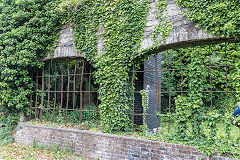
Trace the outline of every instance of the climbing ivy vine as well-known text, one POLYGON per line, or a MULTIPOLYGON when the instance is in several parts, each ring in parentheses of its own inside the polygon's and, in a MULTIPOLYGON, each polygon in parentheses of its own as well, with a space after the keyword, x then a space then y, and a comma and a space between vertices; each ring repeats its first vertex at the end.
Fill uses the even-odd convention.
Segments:
POLYGON ((104 130, 110 132, 122 130, 128 131, 130 128, 130 118, 132 97, 131 88, 130 69, 136 56, 136 53, 139 48, 149 9, 149 0, 144 0, 140 2, 136 0, 111 1, 105 0, 60 1, 36 0, 29 0, 7 1, 0 2, 1 12, 0 18, 1 48, 1 102, 8 113, 17 113, 21 110, 27 110, 29 103, 29 97, 32 91, 33 85, 31 75, 34 68, 38 68, 42 66, 41 59, 53 50, 58 38, 58 32, 61 28, 62 24, 70 23, 74 23, 74 29, 75 45, 79 52, 84 54, 87 60, 97 69, 94 75, 99 86, 99 99, 101 100, 100 111, 101 122, 104 130), (103 36, 104 54, 98 53, 97 47, 99 36, 103 36), (97 31, 102 28, 103 30, 97 36, 97 31))
MULTIPOLYGON (((17 113, 21 110, 27 110, 29 103, 29 95, 31 94, 33 85, 31 75, 34 68, 38 68, 42 66, 41 59, 53 50, 58 38, 58 32, 63 24, 68 23, 73 23, 74 30, 75 44, 78 51, 83 54, 96 70, 94 76, 99 86, 100 112, 101 123, 103 130, 108 132, 123 131, 130 131, 130 115, 132 108, 131 68, 135 60, 143 60, 143 58, 136 54, 139 49, 149 10, 149 0, 118 0, 114 1, 108 0, 69 0, 65 1, 55 0, 18 0, 14 1, 8 0, 0 0, 0 92, 0 100, 6 110, 10 113, 17 113), (103 41, 102 52, 99 52, 99 36, 103 41)), ((181 7, 187 8, 186 13, 191 21, 196 21, 198 25, 210 30, 214 34, 229 37, 234 37, 238 38, 240 34, 239 22, 240 18, 239 2, 235 0, 219 1, 202 0, 198 1, 186 0, 177 0, 181 7)), ((161 21, 152 34, 152 38, 156 45, 167 37, 171 29, 171 23, 166 16, 161 15, 167 5, 167 1, 156 1, 158 10, 157 19, 161 21), (160 42, 158 38, 159 34, 162 36, 160 42)), ((205 73, 200 68, 202 63, 197 60, 190 64, 193 66, 192 78, 205 77, 205 73)), ((201 96, 195 89, 189 95, 196 102, 201 102, 201 96)), ((193 90, 194 86, 204 82, 203 81, 193 82, 189 84, 193 90)), ((144 57, 152 54, 148 52, 144 52, 144 57)), ((238 86, 240 84, 236 83, 232 85, 238 86)), ((239 79, 234 76, 232 72, 233 78, 239 79)))
POLYGON ((155 27, 154 31, 151 34, 151 38, 154 42, 154 46, 162 44, 165 42, 170 33, 170 32, 172 29, 173 28, 172 23, 169 18, 168 16, 168 12, 167 8, 168 2, 169 1, 165 0, 160 1, 156 0, 157 6, 156 5, 157 11, 155 15, 157 19, 159 22, 155 27), (165 10, 165 14, 164 12, 165 10))
MULTIPOLYGON (((8 115, 8 117, 16 117, 19 111, 27 111, 29 108, 29 96, 32 92, 33 85, 31 75, 33 72, 33 68, 38 68, 44 64, 39 60, 53 49, 53 45, 56 41, 58 37, 58 32, 61 27, 62 15, 54 9, 58 6, 59 1, 39 0, 18 0, 14 1, 10 0, 1 0, 0 3, 0 95, 1 111, 8 115)), ((14 118, 8 122, 11 124, 16 124, 18 118, 14 118)), ((1 121, 4 120, 1 116, 1 121)))
MULTIPOLYGON (((207 46, 183 48, 176 50, 170 50, 167 52, 162 52, 162 70, 169 68, 175 69, 180 67, 185 68, 181 71, 171 71, 170 80, 171 91, 180 91, 182 86, 183 91, 189 91, 182 94, 172 92, 171 97, 171 114, 168 109, 169 95, 162 94, 161 100, 162 104, 162 123, 164 127, 164 118, 167 122, 170 120, 163 117, 167 115, 172 121, 171 125, 172 129, 171 134, 166 136, 169 141, 174 142, 197 146, 206 154, 210 155, 216 152, 216 151, 221 154, 231 154, 234 158, 239 158, 239 152, 240 138, 239 134, 240 128, 236 127, 237 123, 237 119, 233 121, 233 112, 235 108, 239 103, 239 81, 237 80, 239 76, 239 59, 240 55, 239 48, 240 48, 239 43, 233 44, 220 44, 207 46), (221 93, 220 91, 236 91, 238 92, 221 93), (202 92, 205 91, 209 91, 211 90, 220 92, 202 92), (212 108, 211 105, 211 97, 212 99, 212 108), (210 65, 212 66, 210 71, 210 65)), ((169 81, 169 72, 163 72, 161 81, 162 91, 168 91, 169 81)))
POLYGON ((96 81, 99 86, 100 112, 101 124, 105 131, 111 132, 118 131, 130 131, 131 124, 130 115, 132 108, 132 101, 131 90, 132 92, 130 73, 137 50, 139 49, 149 9, 149 0, 144 0, 140 2, 136 0, 108 1, 110 0, 96 1, 88 0, 90 1, 85 1, 85 5, 80 9, 74 18, 75 42, 77 49, 84 54, 87 59, 92 62, 92 65, 96 68, 96 72, 94 74, 96 81), (97 47, 99 36, 103 36, 103 45, 104 53, 99 53, 97 47), (100 35, 97 35, 97 30, 101 30, 100 35))
POLYGON ((180 8, 185 8, 185 13, 191 21, 197 22, 197 27, 204 27, 205 30, 209 30, 212 34, 230 38, 234 37, 238 39, 239 39, 240 35, 240 24, 239 26, 240 18, 240 14, 239 1, 237 0, 211 1, 213 0, 200 0, 196 1, 188 0, 177 0, 178 4, 182 7, 180 8))

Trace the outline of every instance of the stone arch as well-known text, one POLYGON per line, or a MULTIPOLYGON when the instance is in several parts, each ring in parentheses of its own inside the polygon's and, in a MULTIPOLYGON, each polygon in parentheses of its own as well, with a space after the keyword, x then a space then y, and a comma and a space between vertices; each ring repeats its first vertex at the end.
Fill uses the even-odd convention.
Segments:
MULTIPOLYGON (((196 23, 188 20, 186 16, 183 16, 182 12, 180 8, 177 4, 175 0, 168 0, 168 4, 163 12, 164 15, 168 17, 172 24, 172 29, 169 34, 165 41, 155 45, 151 37, 151 35, 155 28, 157 24, 162 23, 156 18, 157 10, 157 4, 154 0, 150 0, 150 11, 146 22, 146 26, 145 30, 143 34, 143 39, 141 42, 141 46, 138 52, 138 54, 144 53, 144 55, 149 57, 148 60, 145 60, 143 70, 154 70, 157 66, 157 70, 161 70, 161 54, 157 55, 157 53, 171 49, 175 49, 188 47, 205 45, 222 43, 227 42, 231 43, 238 42, 235 38, 226 38, 218 36, 211 35, 208 31, 204 31, 203 28, 196 28, 196 23), (157 61, 158 65, 155 64, 157 61), (155 59, 154 56, 157 56, 155 59)), ((160 120, 157 116, 153 116, 155 113, 155 107, 161 110, 161 106, 156 106, 155 102, 157 98, 161 104, 161 95, 159 96, 153 94, 150 97, 147 111, 146 122, 149 129, 152 129, 160 127, 160 120), (155 122, 158 121, 158 123, 155 122)), ((161 86, 157 86, 156 74, 161 78, 161 73, 157 73, 157 74, 149 72, 144 72, 142 83, 142 89, 146 89, 148 87, 149 92, 156 92, 156 90, 161 93, 161 86)), ((142 108, 139 104, 135 102, 134 105, 137 105, 137 108, 142 108)), ((142 99, 137 95, 138 101, 142 99)), ((137 83, 142 82, 139 79, 137 83)), ((141 110, 137 109, 135 110, 141 110)))
MULTIPOLYGON (((151 34, 154 30, 156 25, 160 23, 158 19, 156 18, 157 8, 156 9, 157 4, 154 0, 150 0, 150 10, 146 22, 146 27, 143 34, 143 38, 141 42, 141 46, 138 51, 138 53, 142 52, 157 53, 165 50, 172 49, 182 48, 190 46, 196 46, 200 45, 221 43, 225 41, 230 42, 237 42, 237 40, 233 38, 226 38, 218 36, 211 35, 208 31, 204 31, 203 28, 196 28, 196 23, 189 20, 183 14, 180 8, 177 4, 175 0, 168 0, 168 4, 163 12, 164 15, 168 17, 172 24, 172 29, 169 34, 165 41, 159 44, 155 45, 154 46, 153 41, 151 38, 151 34)), ((63 26, 63 28, 60 32, 59 42, 58 45, 54 51, 54 53, 50 53, 45 59, 51 59, 62 58, 66 57, 69 58, 80 57, 84 57, 83 53, 78 53, 74 45, 73 31, 72 24, 68 24, 63 26)), ((104 54, 104 44, 102 34, 105 30, 101 24, 96 33, 99 36, 97 48, 98 52, 98 56, 104 54)))
POLYGON ((74 45, 73 30, 72 25, 68 24, 63 26, 59 36, 58 45, 53 52, 48 54, 43 60, 44 61, 44 65, 41 70, 37 70, 33 77, 36 83, 35 90, 35 94, 31 95, 30 101, 32 102, 30 108, 31 114, 29 114, 29 119, 37 119, 39 118, 41 122, 50 121, 60 123, 65 123, 66 126, 70 122, 76 125, 79 122, 83 123, 87 121, 93 124, 98 125, 98 86, 94 82, 92 74, 94 70, 93 66, 84 58, 83 54, 80 54, 76 49, 74 45))
MULTIPOLYGON (((150 0, 150 9, 149 14, 146 21, 146 27, 143 34, 143 38, 141 42, 141 46, 136 54, 141 54, 143 51, 147 55, 151 55, 170 49, 184 48, 184 47, 204 45, 209 44, 213 44, 225 42, 238 42, 233 38, 226 38, 218 36, 211 35, 208 31, 204 31, 203 28, 197 28, 195 23, 188 20, 187 21, 187 17, 183 16, 182 12, 180 8, 177 4, 175 0, 168 0, 168 4, 163 12, 164 15, 168 17, 172 24, 172 29, 169 34, 165 41, 156 45, 154 45, 151 35, 154 30, 156 25, 160 23, 158 19, 156 18, 157 8, 156 9, 157 4, 154 0, 150 0)), ((60 32, 60 36, 58 45, 56 49, 54 50, 53 54, 49 54, 45 59, 46 60, 52 59, 73 58, 84 58, 84 55, 78 52, 74 47, 74 42, 72 25, 70 24, 64 26, 60 32)), ((102 35, 104 29, 101 25, 97 31, 96 35, 97 34, 99 38, 97 47, 98 55, 104 54, 104 42, 102 35)), ((152 56, 150 59, 144 62, 144 68, 153 64, 155 60, 152 56)), ((161 57, 158 56, 157 61, 159 63, 161 63, 161 57)), ((141 83, 145 83, 146 88, 146 82, 138 82, 141 83)), ((154 128, 157 126, 153 126, 150 128, 154 128)))
POLYGON ((195 46, 208 44, 212 44, 221 43, 225 41, 230 42, 235 42, 237 41, 233 38, 226 38, 218 36, 211 35, 208 31, 204 31, 203 28, 196 29, 196 23, 193 22, 189 20, 188 21, 186 16, 184 16, 180 8, 177 4, 175 0, 168 0, 168 4, 163 12, 169 19, 172 23, 172 28, 173 28, 170 32, 170 33, 164 42, 160 44, 155 46, 153 45, 153 41, 151 38, 151 34, 154 30, 156 25, 160 23, 157 19, 155 15, 157 12, 157 7, 156 9, 157 4, 155 0, 151 0, 150 3, 150 10, 149 14, 147 18, 145 31, 144 31, 143 35, 143 39, 141 43, 141 47, 138 52, 144 51, 148 51, 153 53, 157 53, 164 50, 182 48, 190 46, 195 46))

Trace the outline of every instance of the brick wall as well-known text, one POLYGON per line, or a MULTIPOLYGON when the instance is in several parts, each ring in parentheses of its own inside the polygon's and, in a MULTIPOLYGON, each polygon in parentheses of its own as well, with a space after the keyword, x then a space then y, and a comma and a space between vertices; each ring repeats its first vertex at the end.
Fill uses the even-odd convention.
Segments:
MULTIPOLYGON (((93 159, 120 160, 124 159, 127 160, 168 160, 199 160, 203 157, 202 153, 197 151, 196 148, 177 144, 173 144, 161 142, 131 138, 109 134, 88 131, 68 129, 60 129, 40 126, 30 125, 22 123, 19 126, 14 135, 15 141, 20 144, 25 145, 31 145, 34 143, 37 145, 46 145, 50 146, 56 144, 62 147, 67 147, 72 150, 76 152, 80 152, 84 158, 93 159)), ((230 160, 227 158, 213 157, 210 159, 219 160, 230 160)), ((208 159, 207 157, 202 159, 208 159)))

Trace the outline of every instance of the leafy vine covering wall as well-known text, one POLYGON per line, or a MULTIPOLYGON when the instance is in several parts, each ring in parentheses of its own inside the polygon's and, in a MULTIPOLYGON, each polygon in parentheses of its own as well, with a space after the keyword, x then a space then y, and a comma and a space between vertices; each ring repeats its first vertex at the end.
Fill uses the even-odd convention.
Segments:
POLYGON ((168 14, 166 9, 168 2, 167 0, 164 0, 160 1, 156 1, 157 5, 156 8, 159 10, 156 13, 156 17, 159 21, 159 22, 155 27, 154 31, 151 33, 151 37, 154 42, 154 46, 161 44, 166 40, 169 35, 169 34, 172 29, 172 23, 169 19, 168 14), (164 14, 163 11, 165 10, 166 10, 164 14))
MULTIPOLYGON (((75 42, 75 46, 96 69, 94 76, 99 86, 100 112, 101 123, 103 130, 109 132, 126 131, 130 131, 131 126, 129 113, 132 109, 131 76, 130 72, 133 62, 138 62, 142 60, 151 53, 147 52, 143 52, 136 54, 140 46, 149 10, 149 0, 117 0, 113 1, 107 0, 69 0, 65 1, 55 0, 0 0, 0 65, 0 100, 6 111, 13 114, 2 120, 7 122, 5 123, 14 124, 17 120, 13 116, 21 110, 28 112, 29 96, 32 92, 33 85, 31 75, 34 68, 40 68, 43 64, 40 60, 53 50, 58 38, 58 32, 61 28, 63 24, 73 22, 75 42), (99 36, 103 38, 103 48, 104 53, 98 53, 98 42, 99 36), (98 30, 101 30, 98 35, 98 30)), ((185 12, 189 17, 189 19, 196 22, 198 27, 202 26, 206 29, 210 30, 212 34, 222 36, 239 38, 240 32, 239 23, 240 17, 239 1, 235 0, 218 1, 204 0, 195 1, 189 0, 177 0, 178 4, 183 8, 188 8, 185 12)), ((171 30, 171 22, 162 13, 167 4, 167 1, 157 1, 159 10, 157 16, 158 20, 166 22, 166 24, 161 22, 157 25, 155 30, 151 35, 156 44, 166 38, 171 30), (159 40, 159 34, 163 36, 159 40)), ((198 72, 198 68, 195 68, 200 77, 202 73, 198 72)))
POLYGON ((216 1, 206 0, 200 0, 196 1, 188 0, 177 0, 178 4, 182 7, 180 8, 185 8, 184 10, 186 15, 188 16, 191 21, 197 22, 197 26, 195 27, 203 27, 207 30, 208 29, 213 35, 217 35, 225 37, 234 37, 238 39, 240 35, 240 24, 239 26, 240 16, 239 1, 237 0, 216 1))
MULTIPOLYGON (((232 124, 233 116, 233 111, 239 103, 239 58, 240 54, 239 49, 240 48, 239 43, 233 44, 224 44, 184 48, 177 50, 168 50, 168 52, 162 52, 162 69, 164 70, 170 67, 173 69, 178 68, 182 66, 183 70, 178 72, 172 71, 170 77, 170 81, 171 91, 183 90, 188 92, 181 94, 172 92, 171 97, 172 110, 169 114, 168 102, 170 96, 162 93, 162 111, 160 116, 162 116, 162 127, 164 128, 165 123, 171 119, 172 123, 170 123, 172 129, 167 136, 171 142, 180 142, 185 144, 197 146, 207 154, 211 155, 217 150, 218 153, 229 153, 237 157, 239 157, 240 136, 239 135, 240 129, 232 124), (224 92, 215 92, 211 93, 202 91, 211 91, 226 91, 224 92), (232 92, 225 93, 227 90, 232 92), (210 70, 210 65, 212 66, 210 70)), ((169 85, 169 72, 163 72, 161 82, 162 90, 167 92, 169 85)))
POLYGON ((61 27, 62 14, 54 9, 58 6, 58 1, 51 1, 41 0, 31 1, 19 0, 15 1, 7 0, 2 0, 0 3, 0 100, 6 112, 10 114, 8 119, 6 119, 7 123, 13 124, 17 122, 18 117, 16 116, 20 110, 27 110, 29 105, 29 95, 31 94, 33 85, 31 75, 33 68, 37 68, 44 64, 39 60, 42 58, 51 50, 58 36, 58 31, 61 27))
POLYGON ((74 22, 75 44, 79 52, 84 54, 87 60, 92 63, 97 70, 94 75, 99 86, 99 99, 101 100, 100 113, 102 125, 105 131, 110 131, 129 130, 130 126, 131 96, 131 81, 129 73, 131 67, 136 56, 137 49, 139 48, 146 21, 146 17, 149 10, 149 0, 144 0, 140 2, 137 0, 110 1, 106 0, 98 1, 93 0, 75 1, 58 1, 36 0, 30 1, 26 0, 20 1, 2 1, 1 6, 1 62, 2 67, 1 72, 1 100, 10 113, 19 112, 15 109, 22 110, 27 110, 29 103, 28 99, 33 87, 31 80, 31 69, 40 67, 42 64, 39 60, 47 55, 51 50, 57 40, 58 32, 62 25, 70 22, 74 22), (96 33, 100 26, 104 28, 102 35, 104 42, 104 54, 98 55, 97 50, 98 36, 96 33))
POLYGON ((136 55, 137 49, 139 48, 143 33, 149 8, 149 0, 143 0, 141 3, 137 0, 126 0, 111 2, 113 1, 89 1, 84 2, 88 5, 83 5, 80 10, 74 18, 75 42, 77 49, 84 54, 87 59, 92 62, 93 66, 97 69, 94 75, 99 86, 100 112, 101 124, 105 131, 111 132, 116 131, 129 131, 131 126, 130 116, 132 99, 131 92, 131 77, 129 73, 136 55), (100 26, 103 27, 103 31, 102 35, 104 40, 104 54, 99 54, 98 56, 97 49, 98 37, 96 33, 100 26))

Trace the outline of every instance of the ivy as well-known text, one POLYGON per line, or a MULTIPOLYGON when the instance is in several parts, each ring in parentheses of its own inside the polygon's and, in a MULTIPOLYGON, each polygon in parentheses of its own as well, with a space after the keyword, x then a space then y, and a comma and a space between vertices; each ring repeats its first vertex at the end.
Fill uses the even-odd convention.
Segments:
POLYGON ((30 0, 9 1, 1 1, 0 10, 0 41, 0 51, 1 73, 0 78, 1 94, 0 99, 7 113, 17 113, 22 110, 28 111, 29 105, 29 97, 32 92, 33 85, 31 75, 34 68, 40 68, 43 64, 41 61, 48 53, 53 51, 54 47, 57 43, 58 36, 58 32, 61 28, 62 24, 69 23, 73 23, 75 42, 75 46, 80 53, 83 53, 87 60, 97 69, 94 75, 96 81, 99 85, 100 113, 101 122, 104 130, 110 132, 122 130, 126 131, 130 130, 132 106, 132 101, 131 74, 130 70, 134 60, 137 55, 135 54, 140 47, 140 45, 149 9, 149 0, 144 0, 140 2, 137 0, 110 1, 106 0, 86 0, 78 1, 70 0, 66 1, 30 0), (98 53, 97 47, 99 36, 103 36, 104 53, 98 53), (104 30, 97 36, 97 31, 101 28, 104 30))
MULTIPOLYGON (((207 46, 183 48, 178 50, 171 50, 162 53, 162 70, 166 69, 170 67, 174 69, 182 67, 183 71, 171 71, 170 80, 171 91, 180 91, 182 86, 183 91, 189 91, 181 95, 174 93, 171 94, 172 102, 171 100, 172 111, 169 117, 168 108, 169 104, 168 103, 169 95, 162 95, 161 99, 162 113, 162 124, 164 127, 164 115, 171 119, 171 123, 170 125, 174 127, 174 130, 166 136, 169 142, 180 143, 196 146, 207 155, 213 155, 216 151, 220 154, 229 154, 235 158, 239 158, 239 128, 236 127, 239 123, 238 119, 233 120, 233 112, 239 101, 239 83, 238 79, 239 75, 239 58, 240 54, 239 49, 239 43, 233 44, 224 44, 220 44, 207 46), (212 95, 213 105, 211 108, 211 96, 210 92, 201 92, 204 91, 226 91, 228 86, 228 91, 238 91, 236 92, 228 92, 228 103, 227 100, 226 93, 220 93, 213 92, 212 95), (227 72, 227 87, 226 84, 226 70, 227 72), (210 77, 211 75, 212 84, 210 84, 210 77), (212 65, 210 73, 210 63, 212 65), (228 65, 228 67, 223 67, 224 65, 228 65)), ((169 77, 168 72, 162 72, 161 86, 163 91, 167 91, 169 84, 169 77)))
MULTIPOLYGON (((40 68, 43 64, 40 60, 54 49, 58 39, 58 32, 64 23, 73 23, 75 42, 75 46, 79 52, 84 54, 85 58, 93 65, 96 70, 94 74, 95 82, 99 85, 100 115, 101 123, 103 130, 108 132, 125 131, 131 131, 132 94, 131 77, 133 76, 130 71, 134 61, 138 60, 140 56, 148 56, 149 53, 136 54, 140 46, 149 10, 149 0, 118 0, 114 1, 104 0, 68 0, 64 1, 56 0, 19 0, 15 1, 7 0, 0 0, 0 7, 0 100, 5 111, 9 113, 18 113, 21 109, 26 111, 29 106, 29 97, 32 92, 33 85, 31 75, 34 69, 40 68), (98 51, 99 37, 103 38, 103 51, 98 51)), ((218 1, 202 0, 198 1, 186 0, 177 0, 181 7, 187 8, 186 12, 191 20, 197 22, 197 27, 203 26, 205 29, 209 29, 212 34, 238 38, 240 34, 239 22, 240 18, 239 2, 230 0, 224 1, 218 1)), ((198 51, 187 50, 183 49, 181 51, 185 57, 185 63, 189 63, 190 72, 184 72, 189 76, 185 80, 187 85, 185 87, 191 90, 186 97, 180 97, 176 98, 176 106, 181 112, 181 107, 187 107, 192 113, 188 116, 191 121, 195 134, 199 133, 199 129, 194 126, 199 117, 193 116, 201 113, 196 109, 206 102, 209 103, 209 97, 199 92, 209 87, 206 80, 209 75, 207 69, 203 67, 203 64, 199 57, 202 50, 198 48, 198 51), (182 101, 181 105, 177 101, 182 101)), ((167 16, 167 0, 157 1, 157 10, 156 17, 160 22, 155 28, 151 36, 155 46, 165 41, 167 37, 172 29, 172 24, 167 16)), ((234 81, 228 85, 239 90, 240 85, 238 81, 239 77, 238 69, 234 69, 230 68, 230 79, 234 81)), ((218 85, 212 87, 223 88, 225 71, 223 68, 219 79, 213 79, 218 85)), ((216 64, 220 62, 222 57, 217 55, 213 55, 210 61, 216 64)), ((220 104, 222 98, 215 96, 216 103, 220 104)), ((239 63, 233 58, 234 65, 238 68, 239 63)), ((229 50, 238 57, 239 53, 232 50, 229 50)), ((216 46, 215 50, 220 50, 222 46, 216 46)), ((218 105, 220 112, 223 112, 221 105, 218 105)), ((217 76, 217 72, 213 71, 213 76, 217 76)), ((176 52, 171 55, 180 56, 176 52)), ((179 66, 176 62, 171 66, 179 66)), ((173 83, 180 85, 176 80, 173 83)), ((206 59, 205 64, 210 63, 206 59)), ((185 123, 185 120, 178 123, 185 123)), ((173 75, 177 77, 180 75, 173 75)))
POLYGON ((101 124, 103 128, 103 131, 111 132, 120 131, 130 131, 131 122, 132 102, 131 74, 130 73, 136 55, 137 49, 139 49, 142 36, 145 27, 146 19, 149 9, 149 0, 144 0, 141 2, 134 0, 111 1, 105 0, 100 1, 86 0, 84 5, 79 6, 79 10, 74 17, 73 24, 74 22, 75 41, 75 45, 79 52, 84 53, 85 56, 92 64, 96 68, 96 72, 94 73, 95 81, 99 86, 99 100, 101 101, 100 108, 100 114, 101 124), (99 36, 103 36, 104 53, 99 53, 97 47, 99 36), (97 30, 102 30, 102 32, 97 35, 97 30))
POLYGON ((214 1, 210 0, 200 0, 196 1, 188 0, 177 0, 178 4, 183 8, 185 8, 188 10, 185 10, 185 15, 188 15, 189 20, 196 22, 197 22, 197 26, 195 26, 199 28, 202 27, 206 30, 208 30, 214 35, 218 35, 224 37, 232 38, 233 37, 237 39, 239 39, 240 35, 240 26, 239 24, 240 20, 240 16, 239 1, 237 0, 214 1))
POLYGON ((143 132, 146 132, 148 128, 147 129, 146 118, 147 112, 147 108, 149 104, 149 92, 148 88, 145 90, 141 90, 140 93, 142 97, 142 101, 143 113, 142 112, 143 118, 143 125, 142 129, 143 127, 143 132))
POLYGON ((168 12, 166 7, 167 7, 168 2, 169 1, 165 0, 160 1, 156 0, 157 5, 156 7, 158 10, 155 15, 157 19, 159 22, 155 27, 154 31, 151 34, 151 38, 154 42, 154 46, 164 43, 169 35, 171 30, 172 30, 173 26, 172 27, 172 22, 170 20, 168 16, 168 12), (165 10, 165 14, 164 12, 165 10))
POLYGON ((39 60, 46 56, 53 48, 53 45, 58 38, 58 32, 61 27, 62 16, 55 9, 59 3, 58 1, 40 0, 19 0, 15 1, 7 0, 2 0, 0 3, 0 69, 0 98, 1 106, 7 114, 15 115, 21 111, 27 111, 29 108, 29 97, 32 92, 33 85, 31 75, 33 72, 33 68, 38 68, 44 64, 39 60))

